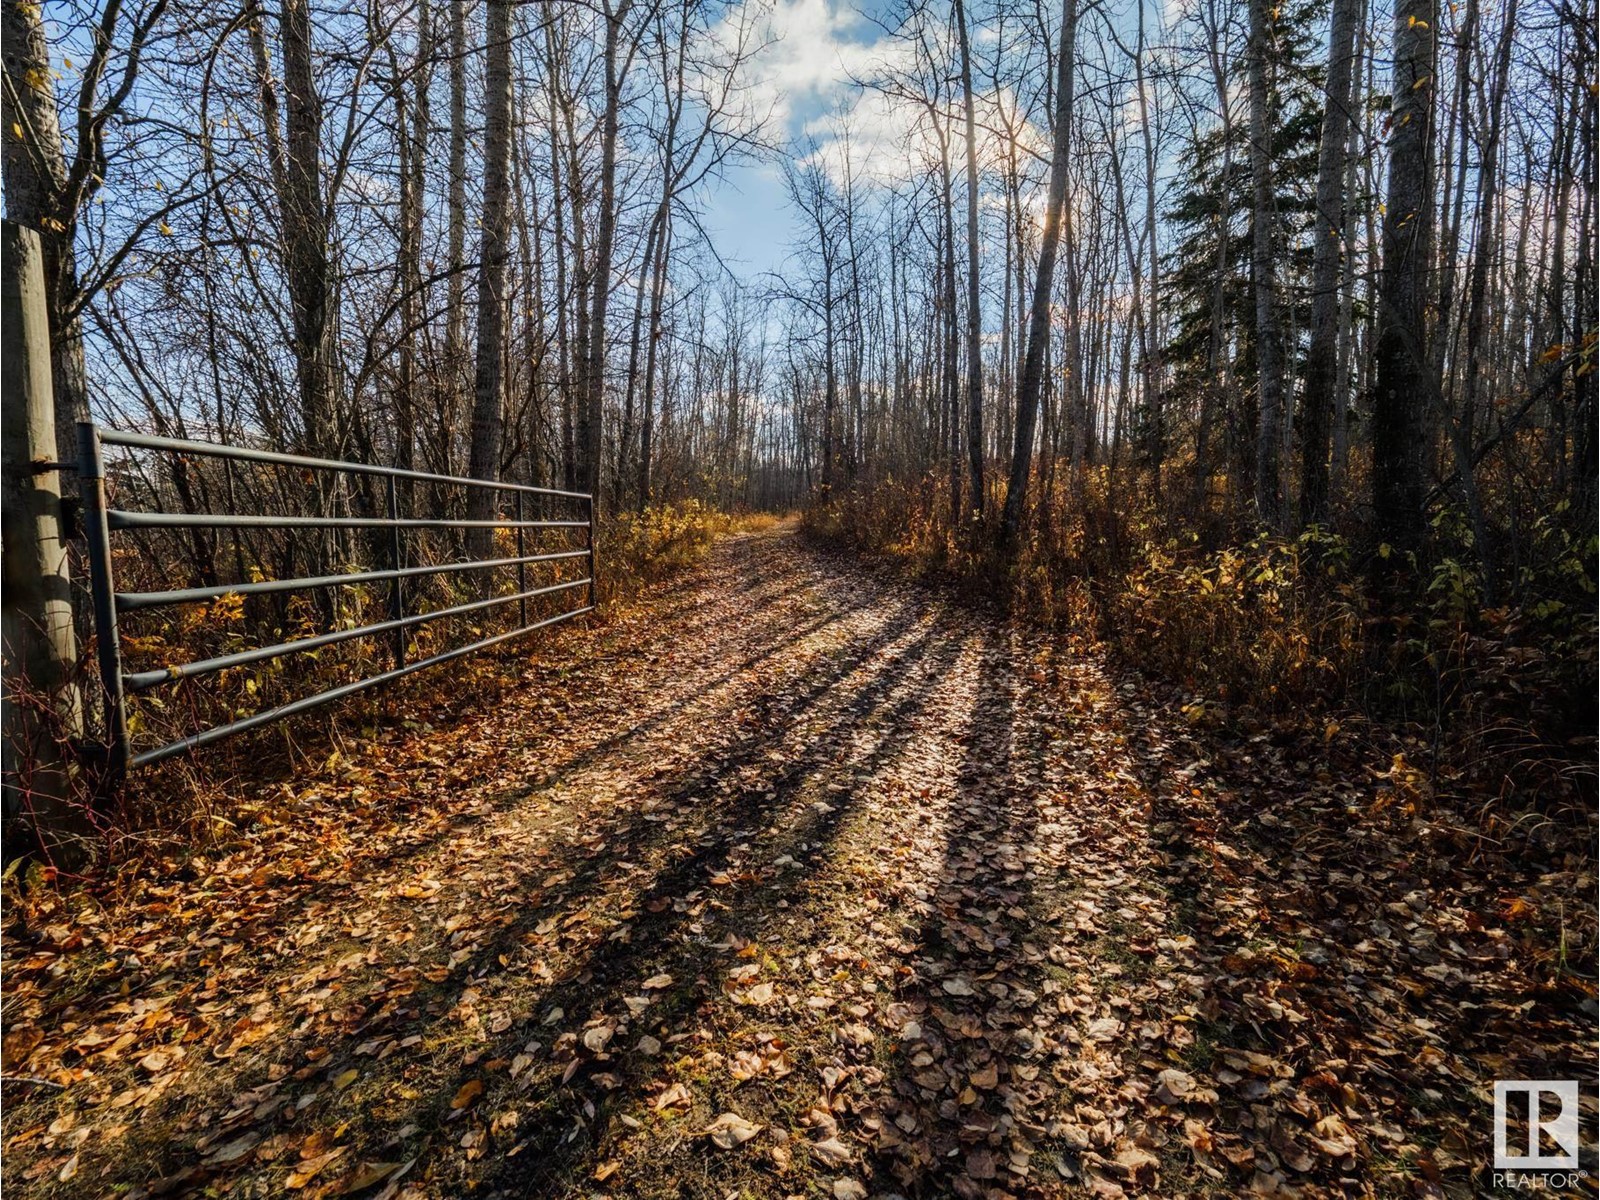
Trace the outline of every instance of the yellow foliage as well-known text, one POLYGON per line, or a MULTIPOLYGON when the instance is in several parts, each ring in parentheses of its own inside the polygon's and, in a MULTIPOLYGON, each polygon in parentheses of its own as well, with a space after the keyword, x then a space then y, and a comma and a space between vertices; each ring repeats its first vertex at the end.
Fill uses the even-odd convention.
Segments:
POLYGON ((708 552, 717 536, 735 530, 735 519, 694 499, 677 503, 647 506, 642 512, 617 514, 604 521, 598 536, 601 586, 606 599, 625 598, 645 586, 699 561, 708 552))

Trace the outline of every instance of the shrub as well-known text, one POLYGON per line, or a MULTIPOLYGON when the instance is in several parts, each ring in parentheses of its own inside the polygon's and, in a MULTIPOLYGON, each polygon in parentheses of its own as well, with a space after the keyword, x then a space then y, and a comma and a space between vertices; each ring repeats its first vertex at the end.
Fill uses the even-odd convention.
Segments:
POLYGON ((642 588, 700 561, 709 551, 718 536, 734 529, 734 517, 713 509, 698 500, 692 499, 671 504, 651 505, 641 512, 616 514, 605 521, 599 535, 601 582, 604 599, 627 599, 636 596, 642 588))
MULTIPOLYGON (((1122 662, 1195 693, 1191 710, 1318 725, 1347 712, 1405 729, 1433 751, 1433 774, 1447 768, 1463 787, 1494 798, 1515 789, 1524 803, 1546 808, 1592 791, 1593 695, 1596 674, 1595 537, 1571 533, 1560 510, 1544 515, 1522 539, 1517 577, 1494 592, 1470 543, 1466 519, 1446 506, 1439 510, 1434 533, 1438 552, 1417 586, 1384 609, 1345 536, 1317 526, 1295 538, 1228 536, 1228 523, 1212 511, 1187 512, 1169 496, 1164 509, 1147 493, 1117 492, 1108 471, 1093 467, 1072 481, 1034 489, 1025 538, 1013 556, 999 557, 991 526, 952 530, 943 480, 891 481, 835 496, 805 514, 805 529, 814 536, 894 558, 916 572, 953 578, 973 593, 995 598, 1015 617, 1101 643, 1122 662)), ((991 496, 990 521, 1000 507, 991 496)))

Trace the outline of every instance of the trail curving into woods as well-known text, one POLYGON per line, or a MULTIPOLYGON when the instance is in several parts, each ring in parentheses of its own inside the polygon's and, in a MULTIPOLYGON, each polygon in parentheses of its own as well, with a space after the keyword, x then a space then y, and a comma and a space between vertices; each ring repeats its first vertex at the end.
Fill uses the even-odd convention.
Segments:
MULTIPOLYGON (((506 701, 446 729, 385 734, 366 758, 315 781, 222 855, 121 881, 122 898, 40 895, 8 911, 4 1188, 22 1197, 186 1195, 771 1196, 1470 1195, 1488 1130, 1480 1088, 1495 1074, 1554 1079, 1588 1052, 1581 999, 1537 985, 1498 906, 1507 874, 1482 879, 1378 797, 1381 785, 1270 738, 1209 733, 1106 664, 879 569, 816 548, 789 526, 722 541, 707 562, 626 612, 539 644, 506 701)), ((1526 887, 1573 885, 1529 873, 1526 887)))

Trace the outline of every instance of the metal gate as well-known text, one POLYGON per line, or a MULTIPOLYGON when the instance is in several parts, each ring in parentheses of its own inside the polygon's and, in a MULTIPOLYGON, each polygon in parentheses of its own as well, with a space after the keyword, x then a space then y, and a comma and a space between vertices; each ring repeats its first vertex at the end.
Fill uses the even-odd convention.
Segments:
POLYGON ((595 610, 597 606, 593 498, 588 494, 110 430, 85 422, 79 425, 80 473, 98 662, 103 689, 112 776, 286 718, 595 610), (384 479, 387 513, 382 516, 300 516, 132 511, 107 506, 105 446, 113 446, 384 479), (112 543, 117 532, 152 529, 310 529, 387 530, 387 569, 147 592, 117 592, 112 543), (308 591, 387 582, 389 619, 153 670, 125 672, 120 644, 119 617, 128 612, 169 606, 205 604, 225 597, 308 591), (392 650, 393 668, 133 754, 130 748, 126 696, 241 666, 311 651, 355 638, 388 637, 392 650), (513 529, 515 554, 407 568, 401 536, 406 529, 513 529), (403 483, 486 489, 512 500, 512 513, 490 519, 402 518, 397 487, 403 483), (428 612, 407 612, 406 582, 420 578, 515 567, 516 591, 428 612), (408 631, 426 623, 512 605, 518 604, 520 627, 408 662, 408 631), (584 534, 582 547, 525 554, 525 531, 562 528, 584 534), (527 573, 531 565, 586 559, 585 577, 529 588, 527 573), (570 593, 585 588, 582 606, 530 622, 527 602, 542 596, 570 593), (565 519, 526 519, 525 506, 533 499, 575 510, 565 519))

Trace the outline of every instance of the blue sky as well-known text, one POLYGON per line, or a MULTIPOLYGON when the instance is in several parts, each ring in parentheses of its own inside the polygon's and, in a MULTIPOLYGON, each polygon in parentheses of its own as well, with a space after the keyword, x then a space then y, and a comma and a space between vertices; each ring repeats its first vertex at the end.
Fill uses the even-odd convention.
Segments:
POLYGON ((730 269, 747 281, 780 269, 798 233, 794 213, 790 210, 782 177, 771 164, 739 164, 728 170, 725 181, 710 191, 702 220, 713 244, 730 269))
MULTIPOLYGON (((877 90, 859 88, 853 80, 876 75, 884 65, 909 65, 910 47, 884 30, 904 8, 900 0, 733 0, 728 11, 736 16, 762 4, 764 45, 747 67, 746 76, 757 108, 772 112, 769 140, 790 145, 821 144, 825 162, 838 162, 828 146, 833 131, 847 123, 855 179, 904 180, 921 170, 931 147, 914 105, 892 102, 877 90)), ((789 204, 781 164, 770 159, 736 163, 700 197, 703 223, 712 243, 728 266, 748 282, 782 270, 806 234, 789 204)), ((1138 14, 1142 6, 1149 22, 1148 35, 1160 44, 1175 13, 1175 0, 1116 0, 1099 15, 1120 29, 1126 44, 1133 45, 1138 14)), ((980 106, 997 103, 1014 112, 1019 99, 1006 87, 996 96, 979 66, 980 106)), ((1022 132, 1037 165, 1048 157, 1049 137, 1044 129, 1030 125, 1022 132)), ((993 31, 979 27, 974 48, 980 64, 995 52, 993 31)), ((1138 119, 1131 79, 1123 85, 1124 121, 1138 119)), ((980 158, 993 158, 996 134, 980 133, 980 158)), ((1042 61, 1033 61, 1034 71, 1045 70, 1042 61)))
MULTIPOLYGON (((770 139, 779 143, 795 142, 840 107, 854 108, 852 124, 886 128, 883 114, 865 111, 850 78, 867 73, 889 50, 883 31, 863 14, 888 10, 887 0, 867 0, 861 5, 842 0, 772 0, 763 28, 765 44, 747 69, 757 108, 771 113, 770 139)), ((766 160, 741 162, 728 167, 723 182, 710 188, 703 200, 703 222, 713 244, 729 267, 748 281, 782 268, 801 232, 788 202, 781 164, 766 160)), ((894 131, 884 128, 884 135, 893 140, 894 131)))

